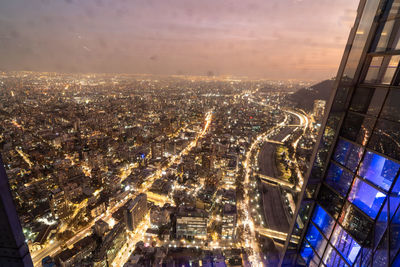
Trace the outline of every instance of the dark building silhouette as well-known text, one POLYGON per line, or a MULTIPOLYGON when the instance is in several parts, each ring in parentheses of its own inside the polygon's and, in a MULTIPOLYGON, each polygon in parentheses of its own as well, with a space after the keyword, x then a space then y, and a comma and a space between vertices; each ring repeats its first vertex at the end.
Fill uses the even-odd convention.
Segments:
POLYGON ((400 72, 399 68, 400 54, 400 0, 361 0, 355 24, 351 31, 334 86, 333 93, 328 103, 318 142, 312 157, 312 166, 308 173, 306 182, 302 192, 280 264, 282 266, 400 266, 400 178, 398 178, 400 170, 400 72))
POLYGON ((0 267, 28 267, 33 266, 28 247, 25 242, 25 238, 22 229, 16 210, 10 190, 8 180, 1 157, 0 155, 0 267))

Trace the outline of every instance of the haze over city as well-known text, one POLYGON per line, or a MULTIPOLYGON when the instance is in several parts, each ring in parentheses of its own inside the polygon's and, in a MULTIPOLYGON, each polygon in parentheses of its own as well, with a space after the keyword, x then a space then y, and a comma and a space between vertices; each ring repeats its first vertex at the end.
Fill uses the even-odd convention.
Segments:
POLYGON ((354 21, 358 0, 268 0, 225 1, 219 0, 190 0, 186 1, 172 0, 146 0, 124 1, 96 0, 81 1, 71 0, 59 1, 37 0, 2 1, 0 5, 0 70, 21 70, 71 72, 97 72, 163 74, 186 74, 203 75, 210 72, 220 75, 248 76, 252 78, 281 79, 321 80, 334 77, 352 24, 354 21))

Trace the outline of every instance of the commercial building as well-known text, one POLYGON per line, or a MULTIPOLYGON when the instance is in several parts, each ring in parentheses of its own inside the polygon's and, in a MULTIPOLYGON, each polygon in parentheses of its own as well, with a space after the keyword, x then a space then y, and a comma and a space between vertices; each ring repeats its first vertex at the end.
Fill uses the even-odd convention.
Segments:
POLYGON ((285 249, 280 266, 400 266, 400 207, 400 181, 398 177, 400 168, 400 74, 398 66, 400 59, 400 22, 399 17, 400 1, 361 0, 355 24, 350 35, 334 87, 334 91, 327 105, 327 110, 316 147, 313 154, 311 167, 296 210, 292 228, 285 245, 285 249))
POLYGON ((147 195, 143 193, 142 193, 128 203, 127 207, 124 211, 125 221, 128 230, 132 231, 136 228, 146 215, 148 211, 147 206, 147 195))
POLYGON ((205 211, 188 206, 181 206, 178 211, 176 217, 176 238, 187 238, 189 239, 194 238, 205 239, 207 236, 207 223, 208 219, 207 215, 205 211))

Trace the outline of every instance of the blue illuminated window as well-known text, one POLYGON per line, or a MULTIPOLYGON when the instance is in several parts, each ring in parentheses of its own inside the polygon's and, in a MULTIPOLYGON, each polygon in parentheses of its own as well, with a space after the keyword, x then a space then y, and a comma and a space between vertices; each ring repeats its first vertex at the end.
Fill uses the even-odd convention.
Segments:
POLYGON ((347 261, 348 263, 353 264, 357 257, 360 251, 361 247, 342 227, 338 224, 337 224, 334 231, 332 235, 331 242, 332 244, 347 261))
POLYGON ((357 178, 356 178, 354 182, 350 193, 348 199, 351 202, 363 211, 372 218, 375 219, 385 199, 386 195, 383 193, 357 178))
POLYGON ((347 196, 346 195, 351 185, 353 179, 353 175, 351 172, 347 171, 340 167, 335 164, 332 163, 329 168, 326 178, 325 177, 325 182, 332 187, 337 191, 343 196, 347 196))
POLYGON ((359 163, 363 153, 363 148, 342 139, 340 139, 337 144, 337 146, 334 154, 333 157, 334 160, 345 166, 354 172, 359 163))
POLYGON ((376 247, 378 243, 379 243, 385 232, 387 227, 388 215, 388 201, 386 201, 384 206, 382 210, 377 219, 375 226, 374 236, 375 242, 374 241, 375 247, 376 247))
POLYGON ((392 220, 390 224, 390 249, 391 247, 390 255, 391 259, 393 258, 395 254, 400 248, 400 237, 399 239, 400 233, 400 209, 398 209, 392 220))
POLYGON ((307 231, 306 238, 310 244, 312 246, 319 256, 322 256, 324 250, 326 245, 327 241, 317 229, 314 225, 310 224, 307 231))
POLYGON ((387 266, 388 260, 388 254, 387 256, 388 248, 388 233, 385 233, 384 237, 380 243, 376 251, 375 252, 373 259, 373 265, 371 266, 387 266))
POLYGON ((389 201, 389 216, 391 219, 394 215, 394 214, 400 203, 400 179, 398 178, 395 184, 392 189, 392 193, 390 194, 389 201))
POLYGON ((317 205, 314 211, 313 218, 312 216, 312 221, 318 226, 325 235, 328 239, 333 229, 335 222, 334 220, 321 206, 317 205))
POLYGON ((392 264, 392 266, 400 266, 400 253, 399 253, 396 258, 392 264))
POLYGON ((324 264, 328 267, 347 266, 349 266, 330 244, 329 244, 325 252, 323 259, 324 264))
POLYGON ((359 175, 361 176, 387 191, 389 190, 396 175, 399 169, 400 164, 394 162, 379 155, 373 153, 369 151, 367 151, 363 160, 362 164, 360 168, 359 175))
POLYGON ((301 257, 303 258, 306 263, 307 266, 312 263, 316 262, 318 265, 319 260, 317 256, 312 249, 309 244, 305 241, 304 241, 301 248, 300 253, 301 257))

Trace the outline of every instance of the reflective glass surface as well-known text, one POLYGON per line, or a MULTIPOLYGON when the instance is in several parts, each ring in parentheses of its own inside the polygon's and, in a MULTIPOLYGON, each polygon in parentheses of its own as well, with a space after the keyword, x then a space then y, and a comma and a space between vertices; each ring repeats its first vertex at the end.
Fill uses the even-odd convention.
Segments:
POLYGON ((368 180, 379 187, 387 191, 389 190, 391 186, 394 179, 395 178, 400 167, 400 164, 394 162, 382 156, 376 154, 368 150, 365 154, 364 158, 359 171, 359 175, 368 180))
POLYGON ((348 200, 359 208, 372 218, 375 219, 386 197, 387 196, 383 193, 357 178, 356 178, 354 182, 351 190, 349 194, 348 200))
POLYGON ((381 26, 379 32, 380 32, 378 36, 379 38, 378 42, 375 49, 376 52, 381 52, 386 50, 387 48, 388 42, 391 35, 392 30, 394 25, 394 21, 392 20, 390 21, 388 21, 381 26))
POLYGON ((391 56, 385 70, 384 69, 384 74, 382 79, 382 83, 385 84, 390 84, 394 76, 396 70, 398 66, 400 60, 400 56, 396 55, 397 56, 391 56))
POLYGON ((363 148, 342 139, 340 139, 337 144, 335 151, 333 155, 333 159, 341 164, 345 166, 354 172, 359 163, 363 153, 363 148))
POLYGON ((343 124, 340 135, 352 141, 356 142, 365 146, 369 138, 376 119, 372 117, 368 117, 358 114, 349 112, 346 117, 343 124))
POLYGON ((353 264, 355 261, 357 256, 361 249, 361 246, 344 230, 341 226, 337 224, 331 238, 331 243, 346 260, 348 263, 353 264))
POLYGON ((390 224, 390 245, 391 249, 390 254, 391 259, 394 258, 395 252, 396 254, 400 247, 400 209, 398 209, 395 214, 390 224))
POLYGON ((335 218, 339 216, 341 209, 344 203, 344 199, 330 189, 324 185, 322 185, 320 191, 318 195, 318 202, 323 206, 325 210, 327 210, 329 214, 335 218))
POLYGON ((349 110, 356 112, 366 114, 373 116, 377 116, 381 109, 387 93, 388 89, 386 88, 370 88, 358 87, 355 92, 352 98, 349 110))
POLYGON ((400 266, 400 254, 398 254, 395 259, 392 263, 391 267, 392 266, 400 266))
POLYGON ((309 223, 308 230, 305 237, 309 242, 310 245, 312 246, 319 256, 323 256, 322 255, 327 243, 327 241, 317 229, 314 225, 310 224, 309 223))
POLYGON ((368 37, 373 20, 374 20, 379 3, 379 1, 371 0, 367 0, 358 26, 356 32, 349 55, 347 61, 345 69, 343 75, 342 80, 352 80, 356 71, 361 56, 368 37))
POLYGON ((400 160, 400 124, 393 122, 385 120, 378 120, 372 135, 368 144, 368 147, 376 151, 395 159, 400 160))
POLYGON ((350 187, 353 180, 354 175, 350 172, 340 167, 333 163, 331 163, 326 176, 325 181, 325 182, 337 191, 343 196, 345 197, 350 187))
POLYGON ((365 83, 379 83, 380 81, 379 75, 380 71, 383 61, 384 57, 382 56, 372 57, 366 76, 364 80, 365 83))
POLYGON ((304 260, 307 265, 308 265, 312 262, 319 262, 319 260, 317 256, 312 249, 309 244, 305 241, 304 241, 301 248, 300 253, 301 256, 304 260))
POLYGON ((331 267, 345 266, 349 266, 346 262, 333 247, 329 244, 326 250, 323 258, 323 262, 326 266, 331 267))
POLYGON ((371 219, 366 215, 348 202, 346 202, 340 217, 339 222, 347 232, 351 234, 357 241, 358 243, 363 244, 370 242, 367 238, 370 232, 373 228, 373 223, 371 219))
POLYGON ((373 266, 387 266, 388 260, 388 254, 387 256, 388 246, 387 242, 388 240, 388 233, 385 233, 384 238, 383 238, 378 246, 377 250, 375 252, 373 259, 373 266))
POLYGON ((327 238, 329 238, 335 223, 334 219, 320 206, 317 204, 314 210, 313 217, 312 215, 312 220, 319 228, 324 234, 327 238))
POLYGON ((389 200, 389 218, 393 218, 394 215, 396 211, 399 206, 400 202, 400 180, 398 177, 397 179, 390 195, 389 200))
POLYGON ((385 232, 387 227, 388 217, 388 201, 386 201, 384 206, 380 214, 379 215, 375 224, 374 239, 375 248, 378 245, 382 237, 385 232))
POLYGON ((398 122, 400 122, 400 104, 399 106, 400 100, 400 90, 396 89, 391 89, 393 90, 390 90, 387 98, 384 104, 381 114, 381 118, 385 118, 386 119, 398 122))

